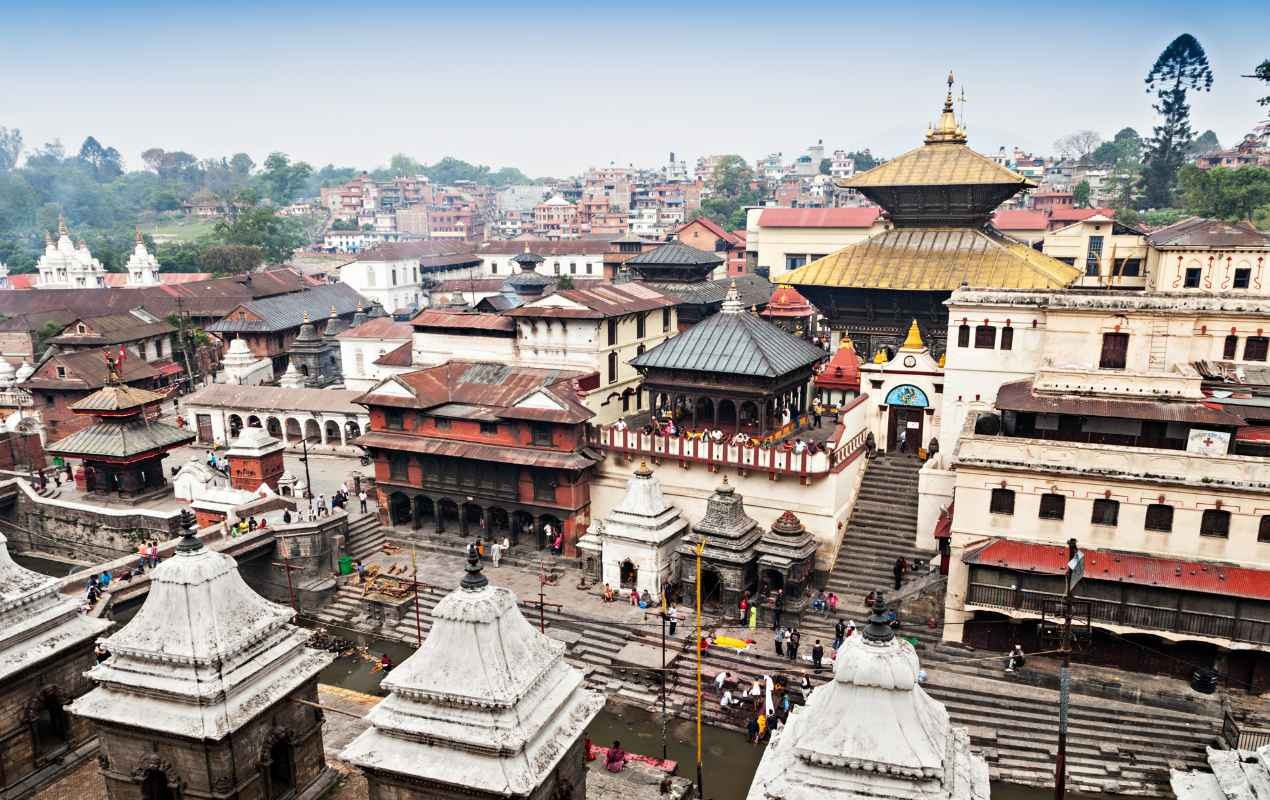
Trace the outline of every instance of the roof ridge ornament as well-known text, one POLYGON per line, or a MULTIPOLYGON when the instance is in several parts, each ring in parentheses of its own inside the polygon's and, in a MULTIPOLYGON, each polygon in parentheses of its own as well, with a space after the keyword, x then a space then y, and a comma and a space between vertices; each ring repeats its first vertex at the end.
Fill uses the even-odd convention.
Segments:
POLYGON ((872 610, 872 614, 868 617, 868 621, 862 632, 865 641, 876 644, 884 644, 893 641, 895 637, 894 631, 889 624, 888 611, 883 592, 875 589, 872 610))
POLYGON ((954 110, 952 91, 954 80, 954 73, 950 70, 947 79, 947 91, 943 107, 938 123, 927 131, 925 138, 926 144, 948 143, 957 144, 965 144, 967 140, 965 128, 958 124, 954 110))
POLYGON ((464 576, 460 583, 461 589, 469 591, 476 591, 485 588, 488 584, 488 579, 483 575, 479 561, 479 556, 474 546, 469 552, 464 576))
POLYGON ((203 550, 205 546, 197 537, 197 523, 195 515, 187 509, 181 509, 180 514, 180 525, 182 529, 182 536, 175 549, 176 553, 181 554, 195 553, 203 550))
POLYGON ((721 313, 726 314, 741 314, 745 309, 740 300, 738 288, 735 278, 733 278, 721 307, 721 313))
POLYGON ((900 349, 910 351, 920 351, 925 349, 925 345, 921 335, 917 321, 913 318, 907 336, 900 349))

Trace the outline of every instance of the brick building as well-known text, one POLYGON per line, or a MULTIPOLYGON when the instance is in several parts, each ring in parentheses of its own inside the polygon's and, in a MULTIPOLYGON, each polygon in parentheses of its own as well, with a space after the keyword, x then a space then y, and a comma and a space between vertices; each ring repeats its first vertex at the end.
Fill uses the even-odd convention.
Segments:
MULTIPOLYGON (((700 217, 681 226, 674 234, 674 239, 702 251, 713 252, 723 258, 726 275, 731 277, 745 273, 746 257, 746 246, 744 238, 734 233, 729 232, 707 217, 700 217)), ((722 274, 713 277, 724 277, 722 274)))
POLYGON ((597 456, 586 449, 585 424, 594 414, 577 400, 574 383, 586 373, 455 360, 439 366, 389 378, 357 400, 370 410, 370 431, 357 440, 373 457, 381 511, 389 524, 510 538, 532 537, 539 548, 546 546, 545 525, 564 533, 566 555, 574 554, 573 545, 590 521, 590 481, 597 456))

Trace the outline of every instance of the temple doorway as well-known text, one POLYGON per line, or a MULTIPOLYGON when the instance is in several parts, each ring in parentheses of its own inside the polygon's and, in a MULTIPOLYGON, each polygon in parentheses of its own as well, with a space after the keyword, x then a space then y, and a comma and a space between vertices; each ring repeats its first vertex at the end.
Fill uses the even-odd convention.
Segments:
POLYGON ((403 493, 399 492, 395 492, 390 496, 389 511, 389 517, 391 525, 405 524, 411 520, 411 504, 410 499, 403 493))
POLYGON ((701 574, 701 596, 703 606, 717 607, 721 603, 722 591, 722 578, 718 571, 711 569, 704 569, 701 574))
POLYGON ((282 798, 289 797, 295 788, 294 766, 290 741, 284 737, 280 737, 272 745, 269 752, 268 776, 269 796, 270 800, 278 800, 282 798))
POLYGON ((438 519, 438 531, 443 531, 449 529, 452 523, 457 528, 460 520, 458 505, 452 500, 444 499, 439 501, 438 506, 439 510, 438 519))
POLYGON ((46 694, 41 698, 38 712, 34 721, 36 737, 36 748, 39 755, 48 756, 66 749, 69 743, 69 721, 59 697, 54 694, 46 694))
POLYGON ((142 800, 177 800, 169 786, 166 774, 162 770, 150 769, 145 772, 141 787, 141 794, 142 800))
POLYGON ((413 502, 413 515, 412 526, 415 530, 421 528, 433 521, 435 512, 435 507, 431 498, 421 495, 415 495, 413 502))
POLYGON ((895 406, 890 406, 889 415, 887 445, 888 452, 898 452, 916 454, 918 449, 921 445, 923 434, 924 412, 923 408, 914 408, 895 406))
POLYGON ((636 587, 638 578, 638 568, 629 558, 620 563, 619 582, 620 587, 626 589, 633 589, 636 587))

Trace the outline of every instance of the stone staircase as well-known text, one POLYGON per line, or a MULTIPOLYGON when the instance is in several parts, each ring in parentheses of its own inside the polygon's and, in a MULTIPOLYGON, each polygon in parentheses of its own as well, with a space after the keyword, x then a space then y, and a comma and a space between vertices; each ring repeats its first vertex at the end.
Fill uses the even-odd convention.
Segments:
POLYGON ((348 525, 346 549, 350 556, 355 560, 364 560, 370 555, 378 551, 388 538, 388 531, 382 527, 376 514, 371 513, 356 515, 351 515, 348 525))
POLYGON ((911 561, 916 557, 929 560, 934 554, 914 547, 918 501, 918 471, 921 463, 913 457, 892 454, 875 458, 868 463, 833 569, 826 582, 825 590, 835 592, 840 598, 840 611, 849 612, 859 620, 864 614, 864 597, 873 589, 883 589, 889 594, 893 586, 893 567, 897 558, 903 557, 911 561))

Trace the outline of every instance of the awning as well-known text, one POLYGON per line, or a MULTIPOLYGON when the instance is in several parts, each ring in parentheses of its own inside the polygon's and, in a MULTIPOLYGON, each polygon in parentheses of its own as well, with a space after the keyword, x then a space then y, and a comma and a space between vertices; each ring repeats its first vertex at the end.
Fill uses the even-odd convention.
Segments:
POLYGON ((592 466, 597 462, 580 453, 540 450, 454 441, 413 435, 382 432, 369 432, 354 440, 353 444, 366 448, 470 459, 491 462, 572 470, 581 470, 592 466))
POLYGON ((1186 423, 1205 426, 1238 427, 1245 425, 1247 420, 1233 412, 1223 409, 1215 403, 1195 400, 1162 401, 1095 397, 1085 395, 1035 393, 1031 379, 1004 384, 999 389, 995 405, 998 410, 1097 417, 1112 417, 1136 420, 1148 420, 1186 423))
POLYGON ((181 374, 185 371, 179 364, 172 362, 152 362, 152 366, 157 370, 160 376, 168 376, 181 374))
MULTIPOLYGON (((1087 579, 1270 601, 1270 571, 1252 569, 1217 563, 1163 558, 1113 551, 1082 549, 1086 558, 1085 575, 1087 579)), ((1000 539, 965 555, 963 561, 968 564, 1042 574, 1064 575, 1068 560, 1067 546, 1024 542, 1000 539)))

